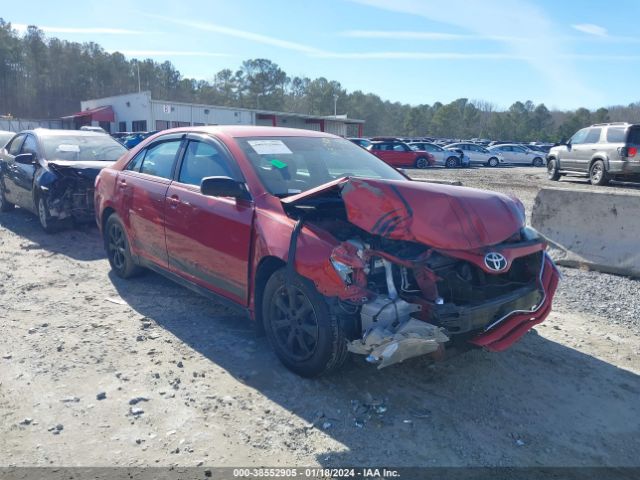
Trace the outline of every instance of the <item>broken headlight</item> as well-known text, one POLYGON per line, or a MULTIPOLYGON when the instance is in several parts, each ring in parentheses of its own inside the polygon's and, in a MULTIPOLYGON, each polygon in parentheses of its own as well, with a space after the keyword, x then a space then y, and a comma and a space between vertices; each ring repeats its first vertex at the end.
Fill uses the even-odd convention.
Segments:
POLYGON ((531 227, 528 227, 528 226, 521 229, 521 238, 525 241, 530 241, 542 239, 541 235, 538 231, 531 227))
POLYGON ((352 267, 333 258, 330 258, 331 263, 337 273, 345 284, 346 285, 351 285, 353 282, 353 269, 352 267))

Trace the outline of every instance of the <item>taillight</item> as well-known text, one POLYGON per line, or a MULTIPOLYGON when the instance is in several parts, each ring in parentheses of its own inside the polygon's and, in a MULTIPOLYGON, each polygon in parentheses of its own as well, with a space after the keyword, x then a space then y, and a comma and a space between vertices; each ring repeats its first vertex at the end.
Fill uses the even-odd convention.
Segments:
POLYGON ((637 147, 628 147, 627 150, 627 156, 630 157, 634 157, 637 153, 637 147))

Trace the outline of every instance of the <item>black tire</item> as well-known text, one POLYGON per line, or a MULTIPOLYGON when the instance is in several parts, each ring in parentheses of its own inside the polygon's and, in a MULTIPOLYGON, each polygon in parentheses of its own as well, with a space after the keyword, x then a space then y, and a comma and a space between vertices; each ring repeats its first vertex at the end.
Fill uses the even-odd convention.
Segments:
POLYGON ((60 231, 61 226, 58 220, 50 215, 49 209, 43 196, 39 194, 36 198, 36 211, 38 216, 39 222, 43 230, 47 233, 51 234, 60 231))
POLYGON ((541 167, 544 165, 544 161, 541 157, 537 157, 533 159, 532 165, 535 167, 541 167))
POLYGON ((14 208, 14 204, 11 203, 6 200, 3 183, 1 176, 0 179, 0 212, 1 212, 5 213, 10 211, 14 208))
POLYGON ((610 180, 608 173, 602 160, 596 160, 591 164, 589 171, 589 180, 592 185, 603 186, 608 184, 610 180))
POLYGON ((418 157, 415 162, 415 167, 418 169, 425 169, 429 167, 429 163, 427 158, 423 157, 418 157))
POLYGON ((547 163, 547 178, 552 181, 558 181, 560 178, 560 174, 557 167, 557 161, 554 159, 549 159, 547 163))
POLYGON ((274 272, 267 282, 263 296, 263 318, 265 330, 270 343, 279 359, 289 369, 302 377, 315 377, 337 369, 343 364, 348 355, 345 333, 336 315, 331 315, 329 307, 325 299, 310 281, 295 274, 290 284, 286 283, 286 268, 274 272))
POLYGON ((108 217, 103 233, 104 245, 111 268, 118 276, 125 279, 130 278, 140 273, 142 269, 135 262, 131 254, 128 240, 124 226, 118 215, 114 213, 108 217))
POLYGON ((487 165, 490 167, 496 167, 499 165, 499 161, 496 157, 492 157, 488 160, 487 165))
POLYGON ((454 168, 458 166, 459 162, 459 158, 455 156, 450 156, 452 157, 448 157, 445 162, 445 167, 448 168, 454 168))

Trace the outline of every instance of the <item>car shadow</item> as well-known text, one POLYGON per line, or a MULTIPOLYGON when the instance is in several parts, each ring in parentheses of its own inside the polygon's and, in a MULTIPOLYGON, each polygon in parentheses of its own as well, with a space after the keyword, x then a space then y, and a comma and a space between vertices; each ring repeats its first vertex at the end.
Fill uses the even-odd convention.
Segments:
POLYGON ((640 397, 640 376, 543 337, 533 331, 511 349, 498 355, 475 349, 436 364, 427 358, 416 358, 380 371, 360 359, 351 361, 341 370, 329 376, 313 379, 300 378, 283 367, 272 352, 265 337, 257 337, 253 325, 242 312, 230 309, 189 291, 150 271, 141 277, 126 281, 111 274, 110 279, 122 298, 137 312, 151 320, 237 379, 303 420, 311 430, 292 432, 291 445, 303 445, 308 435, 327 435, 331 441, 326 450, 313 452, 322 466, 374 465, 419 466, 487 465, 496 466, 582 465, 587 464, 606 465, 637 464, 637 452, 640 448, 640 403, 628 399, 640 397))
POLYGON ((81 224, 67 228, 53 234, 49 234, 43 231, 36 216, 22 208, 17 208, 12 211, 0 214, 0 226, 27 240, 21 247, 25 250, 46 250, 53 253, 65 255, 76 260, 85 261, 92 261, 106 258, 99 233, 94 223, 81 224))

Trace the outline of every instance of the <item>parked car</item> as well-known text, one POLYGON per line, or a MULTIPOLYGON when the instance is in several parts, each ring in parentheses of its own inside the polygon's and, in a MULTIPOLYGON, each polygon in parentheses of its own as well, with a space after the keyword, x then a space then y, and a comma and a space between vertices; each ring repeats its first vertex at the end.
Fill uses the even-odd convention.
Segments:
POLYGON ((471 165, 484 165, 494 167, 504 162, 504 158, 499 152, 492 152, 483 146, 470 143, 461 142, 450 144, 444 147, 447 150, 463 150, 465 157, 469 158, 471 165))
POLYGON ((0 152, 0 211, 5 212, 10 210, 16 205, 37 214, 43 229, 47 232, 54 232, 71 220, 81 222, 94 220, 93 189, 95 178, 100 170, 119 158, 126 150, 122 145, 106 134, 84 131, 37 129, 22 132, 14 136, 0 152))
POLYGON ((0 148, 4 146, 15 134, 14 132, 8 131, 4 131, 0 130, 0 148))
POLYGON ((612 179, 627 179, 640 182, 640 155, 638 151, 640 147, 640 124, 635 124, 619 122, 595 124, 577 131, 566 144, 551 148, 547 158, 548 179, 553 180, 559 180, 561 176, 568 174, 588 175, 592 185, 605 185, 612 179))
POLYGON ((369 139, 363 138, 359 138, 351 137, 353 138, 348 138, 348 140, 362 147, 363 148, 367 148, 370 144, 371 146, 371 142, 369 139))
POLYGON ((501 154, 505 163, 520 165, 532 165, 539 168, 545 164, 545 153, 534 151, 522 145, 516 144, 501 144, 495 146, 489 147, 488 150, 497 154, 501 154))
POLYGON ((103 128, 98 126, 93 126, 85 125, 80 127, 81 132, 82 131, 88 131, 98 133, 108 134, 108 132, 104 129, 103 128))
POLYGON ((429 152, 416 152, 409 146, 403 142, 391 140, 385 141, 372 141, 367 150, 388 164, 395 167, 415 168, 422 169, 435 165, 435 159, 429 152))
POLYGON ((100 173, 96 182, 95 209, 110 265, 116 275, 129 279, 145 266, 199 292, 241 307, 262 327, 281 362, 299 375, 315 376, 340 367, 349 352, 363 354, 381 367, 414 356, 442 350, 452 342, 471 343, 497 352, 507 348, 548 315, 559 274, 545 251, 545 241, 525 224, 524 206, 516 199, 493 192, 413 181, 360 147, 335 135, 298 129, 249 126, 209 126, 166 130, 147 140, 100 173))
POLYGON ((128 149, 131 149, 138 145, 140 142, 158 132, 158 130, 154 131, 146 132, 135 132, 128 136, 121 139, 122 144, 128 149))
POLYGON ((435 165, 445 166, 448 168, 458 167, 464 165, 464 154, 462 151, 454 152, 456 151, 447 150, 435 144, 426 142, 414 142, 407 144, 416 151, 425 151, 429 153, 434 157, 435 165))

